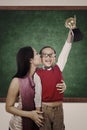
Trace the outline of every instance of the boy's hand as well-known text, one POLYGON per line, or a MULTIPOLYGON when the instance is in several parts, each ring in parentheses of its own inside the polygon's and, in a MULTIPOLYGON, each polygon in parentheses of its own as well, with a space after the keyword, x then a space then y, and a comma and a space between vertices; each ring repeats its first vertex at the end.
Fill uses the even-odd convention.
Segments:
POLYGON ((70 29, 68 34, 67 41, 68 43, 72 43, 74 39, 74 34, 72 30, 70 29))

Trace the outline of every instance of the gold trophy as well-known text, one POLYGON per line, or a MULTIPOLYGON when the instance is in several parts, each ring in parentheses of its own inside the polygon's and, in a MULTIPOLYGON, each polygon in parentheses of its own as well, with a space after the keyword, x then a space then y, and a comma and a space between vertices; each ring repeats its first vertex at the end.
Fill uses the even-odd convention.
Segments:
POLYGON ((65 27, 71 29, 73 31, 74 35, 74 41, 73 39, 74 42, 79 41, 83 39, 83 35, 79 28, 76 27, 76 16, 68 18, 67 18, 65 22, 65 27))

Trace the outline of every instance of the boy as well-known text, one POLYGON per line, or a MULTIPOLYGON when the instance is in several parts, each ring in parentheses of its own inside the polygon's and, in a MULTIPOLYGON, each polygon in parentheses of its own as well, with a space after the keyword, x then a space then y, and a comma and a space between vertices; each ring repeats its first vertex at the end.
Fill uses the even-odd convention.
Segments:
POLYGON ((42 130, 64 130, 63 107, 62 105, 63 101, 64 93, 63 93, 66 87, 66 86, 63 80, 62 72, 64 68, 67 61, 68 56, 71 49, 73 37, 74 37, 73 34, 72 30, 70 30, 66 41, 64 46, 59 56, 57 63, 55 65, 56 56, 56 52, 52 47, 48 46, 42 48, 40 52, 42 64, 43 64, 43 68, 38 69, 35 74, 34 76, 35 88, 36 93, 35 95, 35 99, 36 109, 41 110, 43 111, 45 120, 44 126, 39 129, 42 130))

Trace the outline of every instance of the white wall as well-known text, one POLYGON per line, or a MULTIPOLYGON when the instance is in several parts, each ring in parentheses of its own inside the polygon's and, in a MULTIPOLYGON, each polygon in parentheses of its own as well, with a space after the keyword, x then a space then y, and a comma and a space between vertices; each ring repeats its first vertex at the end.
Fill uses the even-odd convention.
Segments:
MULTIPOLYGON (((64 118, 65 122, 66 130, 87 130, 87 103, 64 103, 63 108, 64 106, 64 118)), ((6 112, 5 109, 5 103, 0 103, 0 130, 8 130, 8 126, 11 115, 6 112)))
POLYGON ((86 6, 87 4, 87 0, 0 0, 0 5, 3 6, 3 5, 10 6, 10 5, 17 6, 15 5, 24 6, 33 6, 31 5, 40 6, 38 5, 42 6, 40 5, 45 6, 45 5, 48 6, 46 5, 53 6, 61 6, 62 5, 67 6, 71 6, 69 5, 74 6, 86 6))

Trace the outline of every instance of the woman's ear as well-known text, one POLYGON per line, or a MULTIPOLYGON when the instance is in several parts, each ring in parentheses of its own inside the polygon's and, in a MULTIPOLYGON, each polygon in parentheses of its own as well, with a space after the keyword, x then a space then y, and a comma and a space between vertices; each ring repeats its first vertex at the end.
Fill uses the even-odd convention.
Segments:
POLYGON ((31 57, 30 62, 32 64, 33 59, 31 57))

